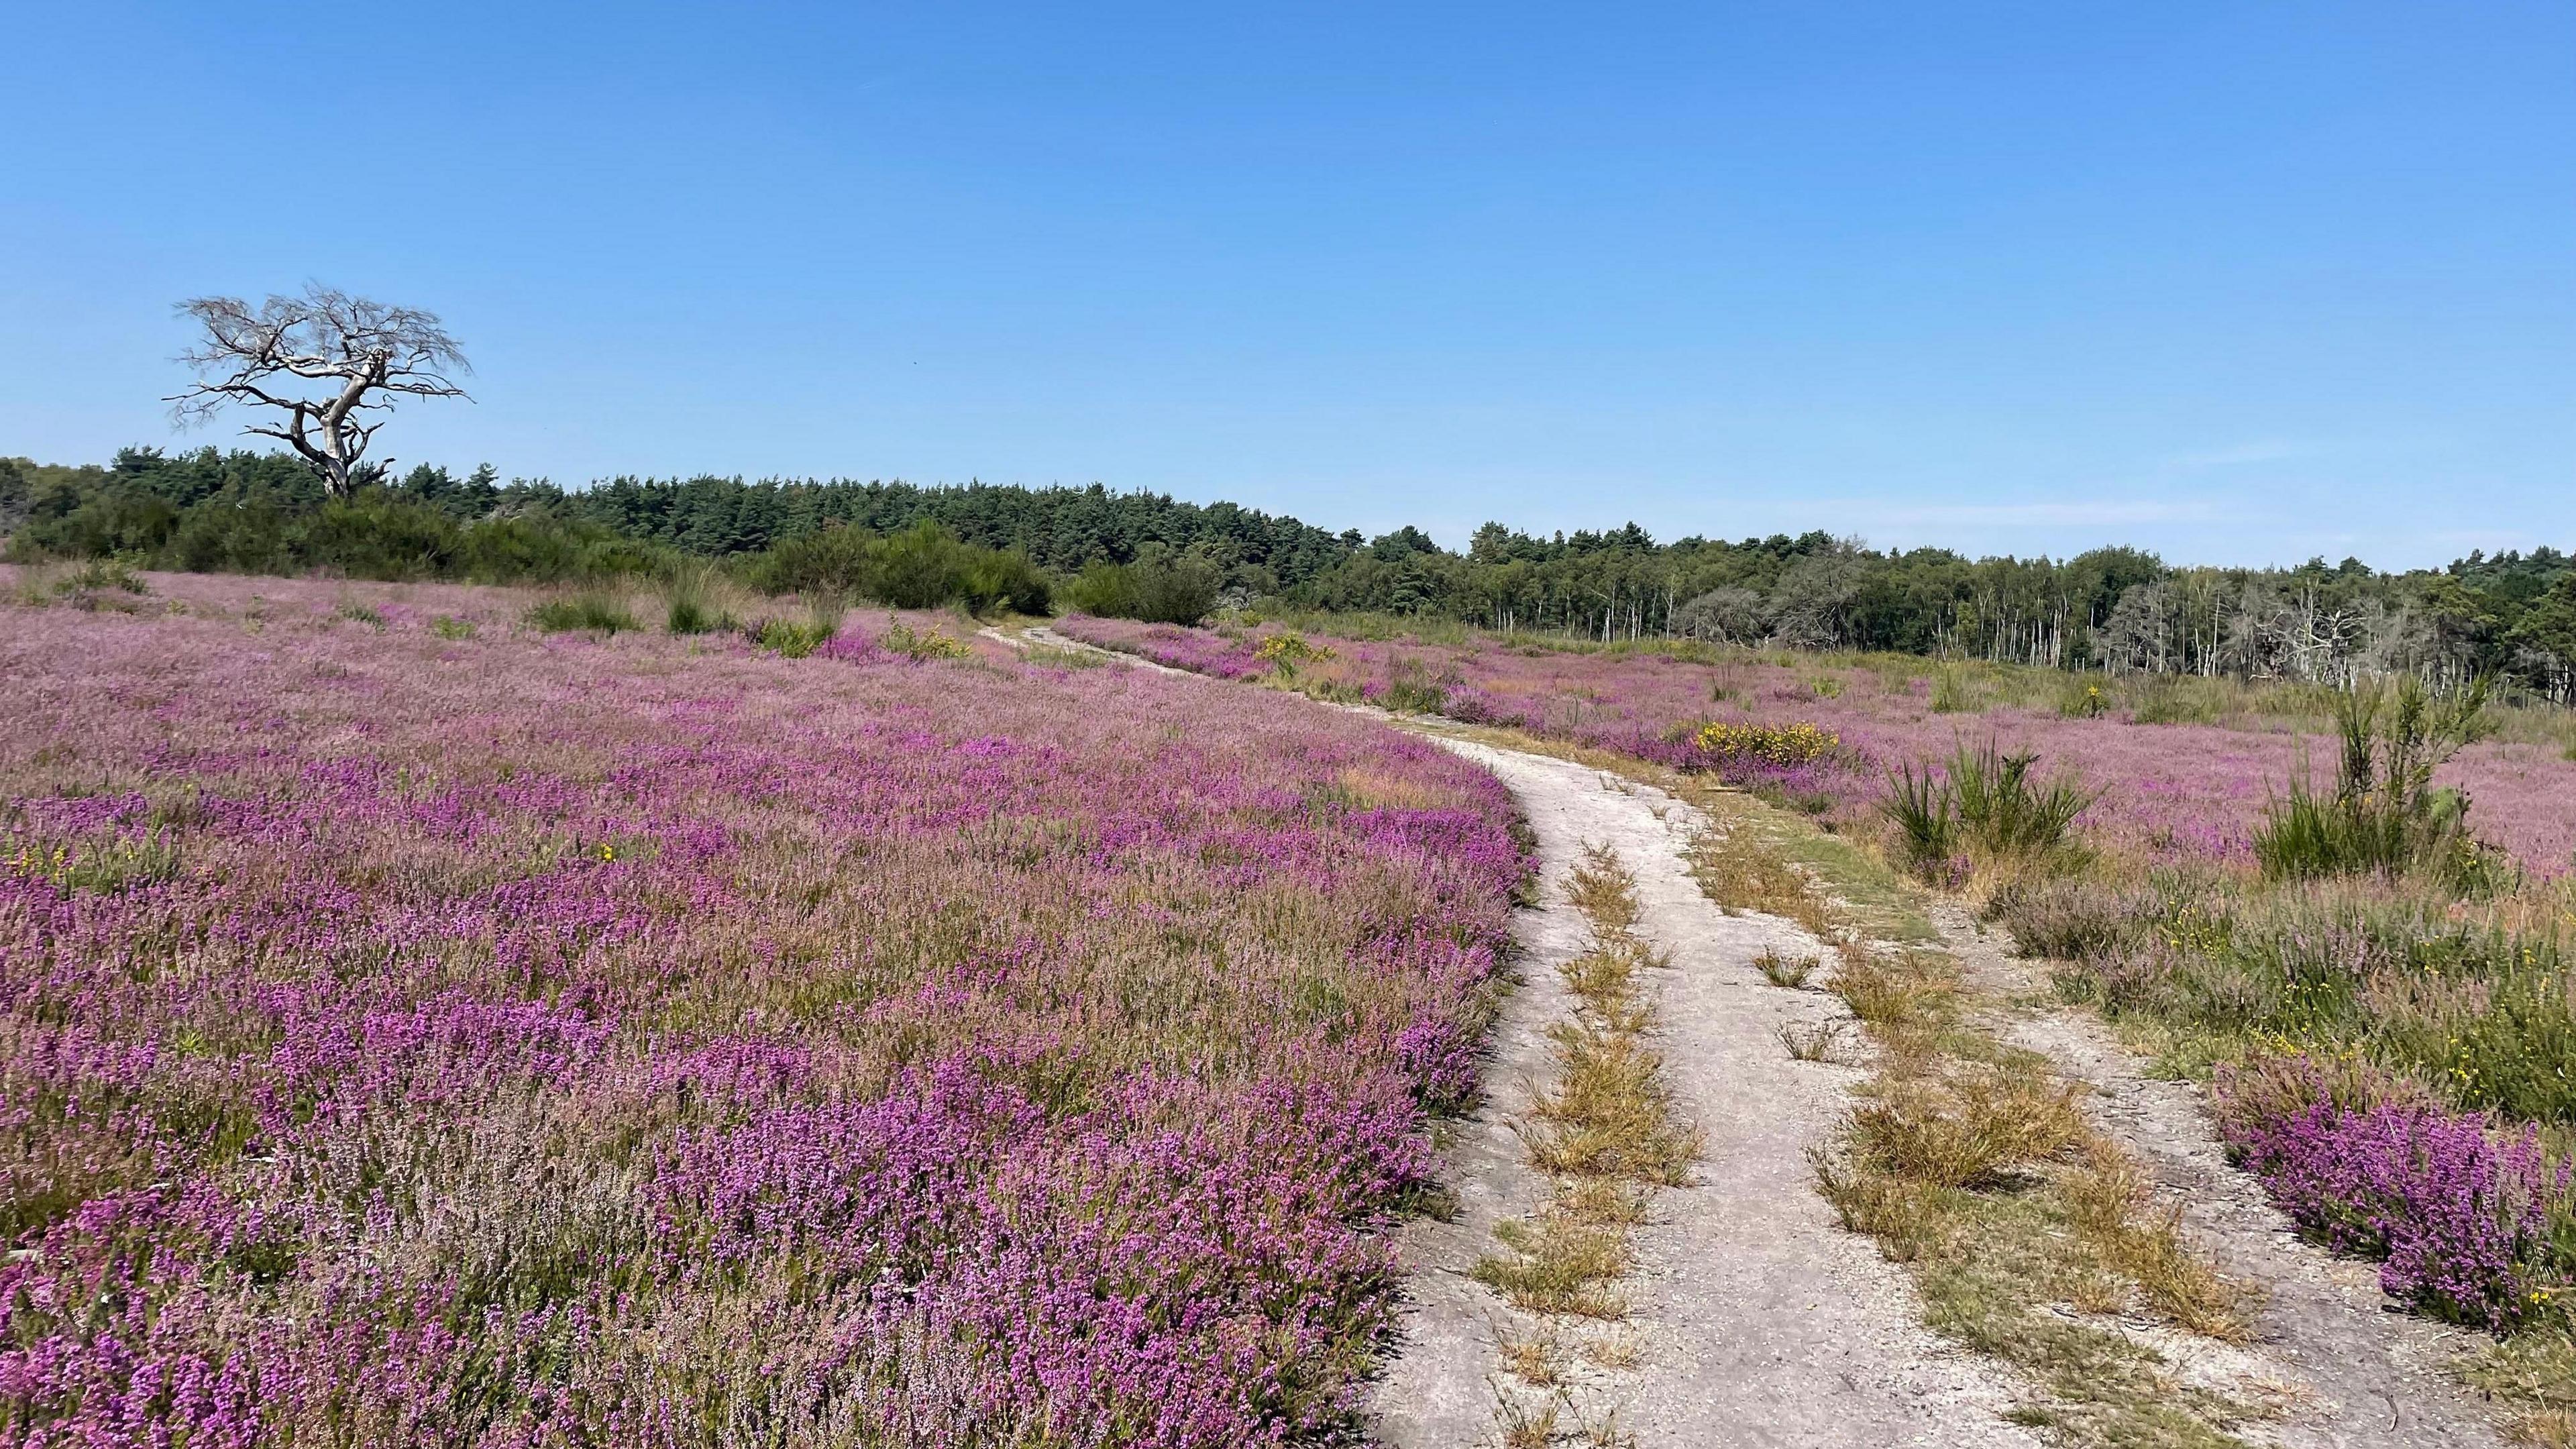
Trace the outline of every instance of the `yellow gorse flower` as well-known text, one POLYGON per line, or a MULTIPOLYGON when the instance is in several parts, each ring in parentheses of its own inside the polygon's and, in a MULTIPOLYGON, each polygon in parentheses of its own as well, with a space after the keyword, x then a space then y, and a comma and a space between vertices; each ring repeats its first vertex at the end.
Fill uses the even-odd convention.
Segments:
POLYGON ((1334 659, 1335 651, 1328 646, 1315 645, 1295 633, 1282 633, 1264 637, 1255 650, 1255 660, 1268 664, 1291 663, 1334 659))
POLYGON ((1757 761, 1781 767, 1804 765, 1826 757, 1841 747, 1837 736, 1806 721, 1782 726, 1709 720, 1693 733, 1694 747, 1702 754, 1757 761))

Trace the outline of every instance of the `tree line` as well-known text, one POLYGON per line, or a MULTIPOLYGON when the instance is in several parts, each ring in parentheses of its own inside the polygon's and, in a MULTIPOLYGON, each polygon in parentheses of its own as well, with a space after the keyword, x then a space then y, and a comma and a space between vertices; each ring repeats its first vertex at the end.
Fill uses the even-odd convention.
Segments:
POLYGON ((146 565, 201 571, 329 571, 370 578, 455 578, 520 582, 666 570, 674 559, 724 560, 767 587, 833 587, 942 602, 991 600, 1034 611, 1060 603, 1149 617, 1193 618, 1218 605, 1270 599, 1309 608, 1439 616, 1497 629, 1603 641, 1682 638, 1799 648, 1884 650, 2080 669, 2345 681, 2365 675, 2413 674, 2439 682, 2494 674, 2561 700, 2576 694, 2576 565, 2554 549, 2466 557, 2440 569, 2387 574, 2350 559, 2279 569, 2180 568, 2132 547, 2099 548, 2067 559, 1965 556, 1946 549, 1878 550, 1828 534, 1660 543, 1636 526, 1540 537, 1489 522, 1458 552, 1407 526, 1372 539, 1238 506, 1091 487, 920 486, 894 481, 613 478, 581 489, 422 465, 399 475, 359 470, 344 490, 327 490, 309 466, 285 453, 127 448, 106 466, 63 467, 0 459, 0 523, 12 558, 117 556, 146 565))

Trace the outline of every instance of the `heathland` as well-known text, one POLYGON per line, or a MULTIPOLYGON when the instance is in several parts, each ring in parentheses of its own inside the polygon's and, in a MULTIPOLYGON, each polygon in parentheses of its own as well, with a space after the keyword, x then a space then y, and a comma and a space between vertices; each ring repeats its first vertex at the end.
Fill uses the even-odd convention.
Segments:
MULTIPOLYGON (((1728 826, 1701 869, 1717 901, 1790 921, 1844 958, 1828 981, 1873 1040, 1878 1073, 1818 1188, 1850 1227, 1993 1288, 1972 1312, 1927 1277, 1932 1317, 2028 1373, 2059 1370, 1996 1323, 2043 1322, 2057 1278, 2126 1282, 2172 1327, 2241 1335, 2230 1292, 2140 1205, 2133 1168, 1971 1021, 1957 966, 1914 923, 1868 945, 1867 873, 1811 869, 1837 851, 2002 927, 2062 1001, 2096 1013, 2173 1078, 2203 1082, 2231 1155, 2318 1242, 2374 1260, 2397 1303, 2490 1340, 2470 1369, 2536 1443, 2576 1438, 2576 1202, 2575 727, 2550 666, 2502 634, 2425 636, 2401 595, 2317 651, 2175 610, 2169 656, 2106 656, 2110 616, 2055 635, 2035 666, 1975 656, 1798 648, 1778 591, 1712 598, 1679 629, 1481 630, 1449 617, 1282 613, 1203 537, 1090 544, 1055 561, 900 510, 968 495, 633 487, 633 498, 878 499, 896 512, 704 551, 535 508, 455 506, 406 481, 223 529, 218 490, 101 549, 46 530, 134 503, 151 484, 88 478, 14 536, 0 658, 16 706, 0 729, 0 1070, 10 1256, 0 1267, 0 1423, 16 1441, 1224 1443, 1348 1436, 1393 1319, 1396 1222, 1432 1206, 1438 1119, 1475 1103, 1527 842, 1496 778, 1401 731, 1259 688, 1420 715, 1691 782, 1728 826), (221 568, 330 566, 412 582, 136 572, 208 541, 283 549, 221 568), (983 631, 1062 603, 1064 634, 1225 683, 1098 667, 1097 654, 983 631), (2048 1273, 2006 1284, 1988 1239, 2048 1273), (551 580, 543 589, 436 583, 439 575, 551 580)), ((2162 1421, 2161 1381, 2122 1372, 2050 1391, 2090 1415, 2089 1445, 2162 1421)), ((1155 529, 1181 517, 1145 500, 1066 495, 1155 529)), ((1592 1009, 1651 1043, 1650 992, 1592 1009)), ((1761 970, 1793 990, 1818 963, 1778 958, 1761 970)))
POLYGON ((2196 568, 2116 545, 2065 558, 1968 557, 1946 549, 1880 550, 1818 531, 1728 541, 1694 536, 1659 542, 1637 526, 1541 537, 1490 522, 1454 550, 1407 525, 1369 538, 1239 506, 1104 489, 975 484, 929 488, 888 480, 605 479, 580 487, 423 465, 398 475, 361 471, 347 497, 326 497, 310 470, 284 454, 127 448, 106 466, 64 467, 0 458, 0 529, 15 560, 115 558, 139 567, 516 583, 669 575, 683 565, 718 565, 744 582, 781 591, 824 586, 906 607, 1003 602, 1036 613, 1057 595, 1084 611, 1189 624, 1221 603, 1355 611, 1609 642, 1673 639, 1877 651, 2161 675, 2278 678, 2333 684, 2396 672, 2447 681, 2482 676, 2563 702, 2576 688, 2576 565, 2554 550, 2463 557, 2443 568, 2381 573, 2352 558, 2280 568, 2196 568))
POLYGON ((1075 617, 1064 633, 1186 669, 1524 734, 1733 783, 1966 900, 2048 969, 2060 997, 2092 1006, 2171 1074, 2210 1081, 2219 1131, 2284 1212, 2332 1248, 2381 1260, 2384 1289, 2419 1312, 2501 1336, 2486 1381, 2529 1407, 2520 1424, 2539 1442, 2565 1442, 2576 1400, 2566 1295, 2576 1274, 2576 973, 2568 957, 2576 764, 2567 713, 2543 704, 2499 705, 2474 681, 2440 691, 2408 678, 2339 688, 2134 675, 2109 678, 1977 663, 1643 642, 1611 646, 1308 616, 1299 629, 1251 618, 1204 630, 1075 617))
POLYGON ((1427 1119, 1468 1097, 1524 854, 1496 780, 1417 739, 1329 710, 1282 716, 1248 691, 998 652, 938 616, 804 614, 697 632, 703 601, 642 599, 275 580, 12 578, 0 644, 0 1103, 8 1257, 0 1267, 0 1438, 12 1443, 1237 1443, 1316 1435, 1340 1425, 1390 1299, 1385 1223, 1425 1185, 1427 1119))

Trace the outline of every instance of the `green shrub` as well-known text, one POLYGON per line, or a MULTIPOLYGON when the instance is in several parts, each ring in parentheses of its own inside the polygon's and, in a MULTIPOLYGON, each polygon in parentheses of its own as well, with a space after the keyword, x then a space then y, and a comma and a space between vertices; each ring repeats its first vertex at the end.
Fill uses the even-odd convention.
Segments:
POLYGON ((530 624, 544 632, 597 631, 610 635, 639 628, 638 623, 622 597, 605 591, 586 590, 576 593, 561 595, 542 601, 530 610, 527 617, 530 624))
POLYGON ((738 626, 732 616, 718 601, 716 577, 706 566, 692 563, 677 567, 663 585, 666 629, 673 635, 693 635, 727 631, 738 626))
POLYGON ((826 591, 846 596, 861 593, 867 580, 873 536, 864 530, 834 523, 819 530, 780 540, 750 562, 746 570, 752 584, 767 593, 804 593, 826 591))
POLYGON ((1097 615, 1188 626, 1200 623, 1214 606, 1221 585, 1217 567, 1200 557, 1151 548, 1131 564, 1096 563, 1086 568, 1067 591, 1068 600, 1079 610, 1097 615))
POLYGON ((750 636, 757 647, 791 659, 805 658, 831 637, 831 633, 808 622, 773 618, 761 621, 750 636))
POLYGON ((2310 780, 2304 754, 2287 783, 2287 796, 2275 796, 2253 838, 2254 853, 2267 879, 2302 879, 2365 873, 2393 876, 2421 872, 2466 889, 2493 889, 2508 869, 2498 857, 2468 836, 2465 820, 2469 802, 2463 791, 2433 785, 2434 771, 2482 733, 2487 687, 2483 680, 2448 699, 2439 699, 2410 677, 2393 687, 2359 686, 2343 695, 2335 707, 2340 749, 2332 792, 2318 795, 2310 780))
POLYGON ((1391 664, 1388 683, 1378 702, 1390 709, 1402 712, 1436 714, 1441 713, 1447 704, 1446 689, 1420 660, 1400 657, 1391 664))
POLYGON ((1972 845, 1992 857, 2033 862, 2072 851, 2074 820, 2101 795, 2065 774, 2041 782, 2030 775, 2037 755, 2027 752, 2005 754, 1992 740, 1974 750, 1963 745, 1950 760, 1948 784, 1955 796, 1959 819, 1972 845))
POLYGON ((1047 614, 1053 607, 1053 584, 1044 571, 1019 551, 973 550, 966 567, 966 601, 977 613, 1000 606, 1016 614, 1036 616, 1047 614))
POLYGON ((403 580, 443 576, 451 571, 464 549, 458 524, 444 512, 404 498, 372 490, 353 498, 326 502, 304 528, 300 562, 356 578, 403 580))
POLYGON ((1024 614, 1042 614, 1052 606, 1052 586, 1045 573, 1020 552, 985 548, 962 542, 933 520, 921 519, 904 530, 881 538, 856 528, 836 524, 778 542, 746 568, 751 581, 765 592, 862 596, 899 609, 935 609, 960 604, 979 612, 999 606, 1024 614))
POLYGON ((113 590, 137 596, 150 595, 151 589, 126 562, 113 558, 97 558, 85 561, 62 577, 56 585, 57 592, 68 593, 113 590))
POLYGON ((115 555, 149 556, 162 548, 178 528, 180 511, 168 500, 121 478, 75 502, 70 494, 60 495, 66 511, 48 516, 45 497, 37 498, 33 516, 12 534, 8 554, 13 561, 31 562, 47 558, 88 558, 115 555))
POLYGON ((164 553, 173 568, 191 572, 245 572, 286 573, 297 567, 297 547, 301 529, 274 492, 263 490, 228 490, 185 511, 164 553))
POLYGON ((804 620, 773 618, 762 620, 748 631, 755 646, 788 658, 804 659, 837 634, 846 606, 836 597, 822 596, 813 601, 804 620))
POLYGON ((478 628, 472 621, 453 616, 441 615, 432 620, 430 627, 433 634, 442 639, 452 641, 468 640, 477 637, 478 628))
MULTIPOLYGON (((939 631, 919 632, 898 620, 878 642, 878 646, 888 652, 901 655, 915 662, 972 658, 973 649, 965 643, 939 631)), ((1096 658, 1086 662, 1100 663, 1096 658)))
POLYGON ((2061 871, 2081 864, 2085 853, 2073 836, 2075 821, 2101 794, 2064 774, 2044 781, 2034 778, 2035 753, 2005 753, 1991 740, 1981 746, 1960 745, 1943 768, 1904 766, 1890 777, 1890 792, 1881 802, 1881 813, 1896 828, 1900 855, 1918 873, 1948 867, 1963 851, 1983 860, 2061 871))
POLYGON ((1899 854, 1908 868, 1920 874, 1946 869, 1958 854, 1959 833, 1954 795, 1929 764, 1918 768, 1909 762, 1890 775, 1888 796, 1881 802, 1881 813, 1896 828, 1899 854))

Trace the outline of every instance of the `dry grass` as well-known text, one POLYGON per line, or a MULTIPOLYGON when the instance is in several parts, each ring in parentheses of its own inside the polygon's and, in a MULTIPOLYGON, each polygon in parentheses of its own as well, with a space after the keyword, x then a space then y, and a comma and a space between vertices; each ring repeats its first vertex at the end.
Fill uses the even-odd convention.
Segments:
POLYGON ((1534 1219, 1505 1221, 1496 1226, 1496 1236, 1512 1254, 1487 1256, 1476 1265, 1473 1276, 1518 1308, 1534 1313, 1612 1320, 1624 1317, 1628 1306, 1617 1285, 1632 1264, 1627 1222, 1598 1220, 1554 1202, 1534 1219))
POLYGON ((1694 845, 1693 866, 1705 893, 1729 914, 1760 913, 1788 919, 1823 941, 1840 940, 1840 927, 1808 874, 1781 858, 1756 832, 1739 826, 1704 831, 1694 845))
POLYGON ((1879 1082, 1875 1095, 1852 1113, 1849 1130, 1853 1154, 1869 1172, 1935 1188, 1971 1188, 2002 1185, 2014 1171, 2068 1153, 2086 1138, 2087 1128, 2068 1088, 2053 1088, 2029 1075, 2008 1075, 1980 1064, 1958 1064, 1949 1072, 1927 1072, 1879 1082))
POLYGON ((1533 1407, 1510 1393, 1497 1392, 1496 1421, 1498 1440, 1503 1449, 1545 1449, 1556 1439, 1565 1406, 1561 1393, 1549 1397, 1533 1407))
POLYGON ((1804 988, 1821 964, 1820 958, 1811 955, 1791 958, 1774 949, 1767 948, 1754 958, 1753 963, 1770 984, 1787 989, 1804 988))
POLYGON ((1524 1338, 1505 1337, 1499 1345, 1504 1369, 1522 1383, 1533 1388, 1552 1388, 1564 1382, 1565 1347, 1554 1332, 1544 1330, 1524 1338))
MULTIPOLYGON (((2020 1369, 2031 1392, 2013 1417, 2083 1449, 2209 1449, 2242 1443, 2231 1431, 2258 1416, 2246 1403, 2182 1384, 2153 1349, 2089 1315, 2148 1313, 2179 1328, 2235 1343, 2245 1336, 2240 1293, 2186 1243, 2173 1208, 2155 1205, 2137 1166, 2088 1124, 2073 1088, 2059 1084, 2045 1059, 2005 1046, 1985 1023, 1999 1005, 1975 990, 1909 903, 1891 871, 1843 842, 1796 842, 1793 832, 1813 829, 1741 796, 1695 796, 1725 823, 1704 836, 1694 861, 1704 889, 1725 908, 1783 916, 1825 943, 1837 958, 1828 986, 1845 1000, 1874 1048, 1871 1076, 1838 1144, 1812 1155, 1818 1186, 1848 1230, 1865 1234, 1914 1273, 1934 1329, 2020 1369)), ((1783 1034, 1793 1054, 1829 1049, 1814 1036, 1783 1034)))
POLYGON ((1785 1023, 1778 1030, 1779 1038, 1793 1059, 1810 1062, 1824 1062, 1834 1060, 1834 1054, 1849 1026, 1847 1019, 1835 1018, 1807 1028, 1785 1023))
POLYGON ((1642 977, 1665 962, 1633 933, 1640 914, 1633 878, 1613 853, 1596 847, 1570 875, 1564 889, 1592 926, 1592 947, 1558 966, 1573 1001, 1572 1014, 1549 1029, 1556 1069, 1553 1082, 1515 1126, 1533 1165, 1553 1177, 1550 1200, 1534 1217, 1499 1224, 1495 1233, 1507 1252, 1488 1256, 1475 1265, 1474 1276, 1524 1312, 1601 1320, 1621 1319, 1628 1306, 1618 1284, 1633 1264, 1629 1233, 1645 1216, 1651 1188, 1684 1184, 1701 1145, 1700 1133, 1675 1115, 1660 1057, 1651 1044, 1652 1006, 1642 977))
POLYGON ((2082 1162, 2060 1179, 2076 1231, 2092 1245, 2109 1267, 2134 1284, 2154 1312, 2183 1328, 2231 1344, 2245 1343, 2250 1335, 2243 1314, 2245 1294, 2186 1244, 2180 1231, 2180 1205, 2155 1206, 2146 1179, 2135 1161, 2101 1138, 2087 1140, 2082 1162))
POLYGON ((2552 1330, 2524 1332, 2488 1345, 2468 1364, 2463 1375, 2471 1386, 2511 1406, 2506 1426, 2516 1440, 2548 1449, 2576 1449, 2576 1334, 2563 1326, 2552 1330))
POLYGON ((1621 1371, 1633 1368, 1641 1361, 1641 1347, 1633 1333, 1618 1329, 1610 1329, 1585 1339, 1582 1354, 1586 1361, 1599 1368, 1614 1371, 1621 1371))

